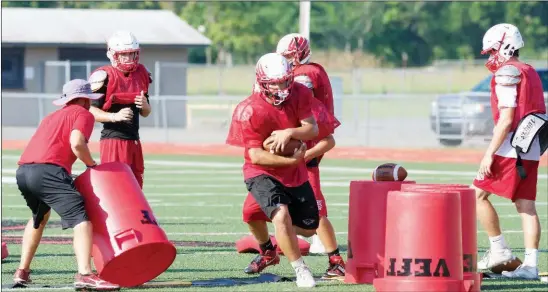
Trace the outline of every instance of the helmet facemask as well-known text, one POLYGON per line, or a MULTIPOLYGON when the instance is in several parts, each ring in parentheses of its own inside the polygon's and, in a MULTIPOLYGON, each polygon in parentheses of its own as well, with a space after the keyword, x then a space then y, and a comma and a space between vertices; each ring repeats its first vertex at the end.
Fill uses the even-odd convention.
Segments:
POLYGON ((269 53, 262 56, 257 63, 256 68, 256 82, 261 93, 266 98, 268 102, 276 106, 280 105, 289 97, 293 83, 293 72, 285 57, 280 54, 274 53, 269 53))
POLYGON ((134 71, 137 69, 139 62, 140 49, 138 41, 132 33, 127 31, 117 31, 110 37, 107 43, 107 56, 110 60, 113 67, 125 73, 134 71))
POLYGON ((486 49, 481 51, 481 54, 484 55, 488 54, 490 55, 487 62, 486 61, 485 66, 489 71, 494 72, 498 70, 509 58, 507 59, 499 53, 502 45, 504 44, 504 39, 506 34, 503 34, 501 40, 497 42, 493 43, 494 44, 490 47, 486 49))
POLYGON ((491 55, 485 65, 490 71, 494 73, 513 57, 518 55, 516 53, 520 48, 524 47, 523 39, 517 27, 511 24, 506 23, 502 23, 493 26, 487 30, 483 37, 481 55, 491 55))
POLYGON ((485 54, 490 54, 490 55, 487 62, 485 63, 485 67, 490 71, 494 73, 495 72, 504 64, 507 60, 499 54, 499 51, 493 49, 493 50, 485 54))
POLYGON ((290 95, 293 84, 293 74, 290 74, 280 79, 258 80, 258 83, 260 87, 261 91, 273 105, 277 106, 283 103, 290 95))
POLYGON ((140 49, 134 49, 119 51, 115 51, 109 48, 107 55, 111 61, 111 64, 116 68, 123 72, 132 72, 136 70, 139 62, 140 49))

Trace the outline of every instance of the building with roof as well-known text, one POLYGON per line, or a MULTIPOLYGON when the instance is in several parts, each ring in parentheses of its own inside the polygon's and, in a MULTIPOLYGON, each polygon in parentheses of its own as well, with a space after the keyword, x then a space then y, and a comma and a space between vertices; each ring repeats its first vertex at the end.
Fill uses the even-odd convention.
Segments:
MULTIPOLYGON (((2 90, 11 92, 48 93, 58 93, 62 85, 67 79, 80 78, 87 78, 89 72, 99 66, 109 63, 106 53, 106 43, 111 34, 118 30, 127 30, 132 32, 140 42, 141 50, 140 61, 155 75, 159 75, 158 64, 182 64, 187 62, 188 49, 194 47, 204 47, 210 45, 211 41, 171 11, 165 10, 83 9, 41 8, 2 8, 2 90)), ((162 93, 182 95, 186 93, 186 70, 182 67, 176 70, 164 70, 166 74, 162 74, 162 93)))

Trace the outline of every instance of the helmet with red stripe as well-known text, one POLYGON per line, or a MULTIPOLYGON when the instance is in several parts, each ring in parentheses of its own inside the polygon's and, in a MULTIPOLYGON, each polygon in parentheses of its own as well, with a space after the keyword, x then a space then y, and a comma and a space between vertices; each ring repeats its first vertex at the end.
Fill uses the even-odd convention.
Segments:
POLYGON ((277 45, 276 52, 287 58, 290 64, 295 66, 300 64, 304 64, 308 63, 311 55, 310 44, 308 39, 304 36, 296 33, 292 33, 284 36, 280 40, 277 45))
POLYGON ((286 59, 282 55, 275 53, 269 53, 262 56, 258 61, 256 67, 256 82, 261 92, 267 99, 271 103, 275 105, 279 105, 287 99, 293 85, 293 73, 291 67, 286 59))

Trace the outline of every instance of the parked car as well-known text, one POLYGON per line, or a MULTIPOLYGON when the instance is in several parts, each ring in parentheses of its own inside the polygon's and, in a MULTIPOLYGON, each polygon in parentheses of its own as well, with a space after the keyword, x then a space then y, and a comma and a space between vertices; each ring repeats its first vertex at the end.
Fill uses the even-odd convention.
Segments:
MULTIPOLYGON (((494 125, 492 118, 490 99, 490 84, 492 75, 489 75, 468 92, 463 92, 455 94, 448 94, 439 96, 432 102, 430 118, 431 129, 435 132, 438 140, 443 146, 458 146, 466 139, 472 137, 482 137, 486 139, 490 139, 494 125)), ((537 69, 543 84, 545 102, 548 106, 548 69, 537 69)))

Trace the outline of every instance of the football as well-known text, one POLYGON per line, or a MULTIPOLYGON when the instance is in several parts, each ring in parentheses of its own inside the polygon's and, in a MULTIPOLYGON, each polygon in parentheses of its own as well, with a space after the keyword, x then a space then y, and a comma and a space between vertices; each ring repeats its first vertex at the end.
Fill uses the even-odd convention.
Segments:
POLYGON ((502 274, 503 271, 513 271, 517 269, 522 263, 522 261, 518 258, 516 257, 512 260, 511 260, 508 262, 500 264, 489 269, 494 273, 497 274, 502 274))
MULTIPOLYGON (((273 154, 281 156, 291 156, 301 147, 302 143, 300 140, 293 139, 292 138, 284 148, 284 151, 280 152, 274 152, 273 154)), ((271 136, 264 140, 263 145, 263 149, 266 151, 271 152, 270 147, 271 143, 272 144, 273 140, 272 136, 271 136)))
POLYGON ((386 163, 376 167, 372 175, 372 179, 375 181, 404 181, 407 176, 407 172, 404 167, 397 164, 391 163, 386 163))

